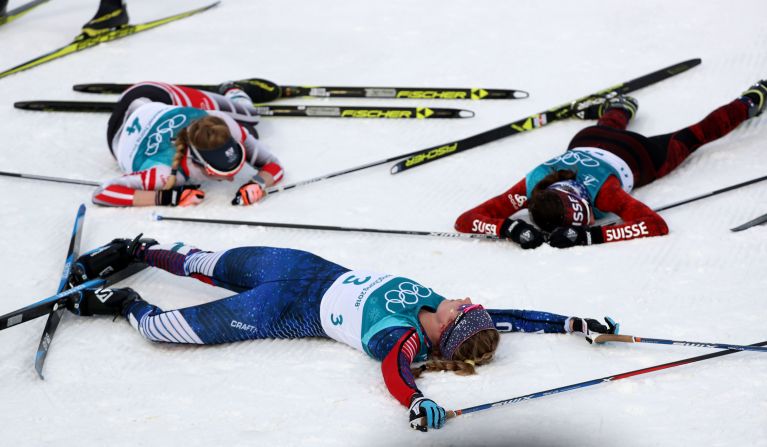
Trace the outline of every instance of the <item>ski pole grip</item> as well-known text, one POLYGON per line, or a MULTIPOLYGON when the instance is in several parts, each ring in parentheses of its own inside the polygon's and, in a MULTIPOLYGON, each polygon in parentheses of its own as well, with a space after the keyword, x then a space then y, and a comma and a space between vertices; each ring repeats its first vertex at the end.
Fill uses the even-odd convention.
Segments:
MULTIPOLYGON (((451 419, 456 417, 460 414, 455 411, 451 410, 447 410, 446 413, 446 419, 451 419)), ((420 420, 420 425, 425 426, 426 426, 427 422, 426 417, 421 417, 420 420)))
POLYGON ((593 338, 594 343, 617 342, 622 342, 631 343, 635 342, 634 337, 629 335, 607 334, 600 334, 593 338))

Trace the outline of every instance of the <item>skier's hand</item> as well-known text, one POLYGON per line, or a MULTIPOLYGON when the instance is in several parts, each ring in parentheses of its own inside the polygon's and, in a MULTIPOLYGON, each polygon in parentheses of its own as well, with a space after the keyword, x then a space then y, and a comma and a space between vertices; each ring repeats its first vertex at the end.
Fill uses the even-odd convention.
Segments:
POLYGON ((584 336, 587 342, 591 344, 595 336, 601 334, 619 334, 620 323, 615 322, 611 317, 607 316, 604 318, 607 325, 602 324, 599 320, 587 318, 571 317, 566 320, 565 325, 565 331, 569 333, 584 336))
POLYGON ((564 227, 558 227, 551 232, 548 239, 549 245, 556 248, 567 248, 579 245, 590 245, 601 242, 601 226, 586 227, 578 226, 566 226, 564 227))
POLYGON ((412 398, 411 404, 409 408, 409 421, 411 428, 425 432, 430 428, 438 429, 444 426, 446 419, 446 412, 444 408, 440 406, 430 399, 425 398, 419 393, 415 393, 412 398))
POLYGON ((508 218, 501 226, 501 236, 517 243, 524 249, 533 249, 539 247, 544 241, 544 234, 534 226, 520 219, 512 219, 508 218))
POLYGON ((232 205, 251 205, 259 201, 266 196, 265 190, 261 184, 253 181, 249 181, 240 187, 233 200, 232 201, 232 205))
POLYGON ((155 199, 155 204, 159 206, 187 206, 196 205, 200 203, 204 200, 205 194, 200 188, 200 185, 186 185, 184 186, 175 187, 168 190, 161 190, 156 192, 155 199))

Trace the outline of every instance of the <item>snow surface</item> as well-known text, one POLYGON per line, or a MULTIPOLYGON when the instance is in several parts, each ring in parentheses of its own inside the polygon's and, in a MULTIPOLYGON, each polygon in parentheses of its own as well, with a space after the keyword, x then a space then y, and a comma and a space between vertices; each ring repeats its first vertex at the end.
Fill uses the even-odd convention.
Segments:
MULTIPOLYGON (((235 78, 262 77, 284 85, 426 85, 519 88, 532 93, 527 100, 471 102, 402 101, 397 104, 471 108, 478 116, 465 120, 401 121, 265 118, 258 129, 285 164, 287 184, 475 134, 682 60, 701 56, 702 66, 636 93, 642 107, 631 129, 648 134, 664 133, 693 123, 767 74, 767 4, 764 0, 722 1, 454 1, 226 0, 218 8, 186 20, 100 47, 0 80, 0 170, 98 180, 120 174, 105 145, 106 115, 25 113, 11 108, 13 101, 33 99, 99 99, 69 90, 77 82, 162 80, 213 83, 235 78)), ((410 430, 405 409, 387 394, 376 362, 342 344, 325 340, 267 340, 208 347, 171 346, 146 342, 123 321, 66 316, 52 345, 43 382, 35 375, 32 358, 45 322, 42 318, 0 333, 0 418, 3 445, 395 445, 681 445, 767 445, 767 355, 744 353, 465 416, 428 435, 410 430)), ((767 184, 760 184, 664 212, 672 233, 666 237, 592 247, 523 251, 512 244, 417 237, 252 228, 150 221, 151 210, 88 207, 82 248, 143 232, 162 241, 182 240, 212 250, 241 245, 285 246, 308 250, 347 266, 406 274, 451 297, 469 296, 489 307, 528 308, 581 316, 618 318, 625 333, 641 336, 748 344, 765 340, 767 226, 732 234, 730 228, 767 211, 767 184)), ((274 195, 254 208, 234 208, 229 204, 235 184, 211 184, 205 204, 193 209, 160 210, 170 215, 422 230, 451 231, 454 219, 463 211, 506 189, 536 164, 563 151, 570 137, 587 123, 572 120, 500 141, 394 177, 383 166, 274 195)), ((418 381, 422 391, 449 409, 463 408, 706 353, 699 348, 617 344, 593 347, 576 337, 552 335, 505 334, 495 360, 470 378, 435 372, 418 381)), ((89 201, 90 188, 1 177, 3 313, 54 293, 77 204, 89 201)), ((700 150, 673 174, 636 192, 636 197, 655 207, 767 174, 764 158, 767 117, 749 121, 727 137, 700 150)), ((65 43, 95 11, 96 0, 53 1, 1 30, 0 68, 10 67, 65 43)), ((164 308, 182 307, 225 296, 227 292, 152 270, 124 282, 164 308)), ((138 23, 205 2, 128 0, 131 18, 138 23)), ((289 104, 392 104, 387 101, 304 99, 289 104)))

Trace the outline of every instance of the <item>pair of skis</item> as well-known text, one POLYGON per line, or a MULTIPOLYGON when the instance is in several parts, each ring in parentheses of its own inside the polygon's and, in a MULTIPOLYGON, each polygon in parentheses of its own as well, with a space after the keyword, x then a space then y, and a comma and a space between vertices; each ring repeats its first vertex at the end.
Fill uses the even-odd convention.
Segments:
POLYGON ((80 253, 80 243, 86 209, 85 205, 80 205, 76 215, 62 274, 56 294, 25 307, 4 315, 0 316, 0 330, 2 330, 33 319, 48 315, 47 321, 35 357, 35 368, 40 378, 43 379, 42 369, 53 337, 65 311, 67 302, 76 298, 81 290, 88 288, 102 288, 115 283, 146 268, 146 264, 136 263, 132 264, 125 269, 106 278, 91 279, 72 288, 69 281, 73 266, 80 253))

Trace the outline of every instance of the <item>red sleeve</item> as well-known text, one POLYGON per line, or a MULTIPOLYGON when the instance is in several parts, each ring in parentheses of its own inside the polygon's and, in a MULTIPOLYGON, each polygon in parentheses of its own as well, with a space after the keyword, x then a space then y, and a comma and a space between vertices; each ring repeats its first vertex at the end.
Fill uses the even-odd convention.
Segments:
POLYGON ((622 223, 601 227, 603 242, 613 242, 643 237, 658 236, 668 234, 668 228, 666 223, 660 215, 641 202, 635 199, 629 194, 623 190, 618 179, 612 176, 602 185, 595 202, 596 207, 603 211, 615 213, 622 219, 622 223))
POLYGON ((127 207, 132 206, 133 202, 133 196, 137 190, 160 190, 166 182, 170 173, 170 168, 166 166, 157 166, 146 170, 124 175, 116 179, 111 180, 100 186, 93 194, 92 199, 95 204, 106 206, 127 207))
POLYGON ((415 380, 410 370, 410 366, 418 352, 420 348, 420 342, 417 333, 413 328, 399 339, 383 360, 381 366, 385 383, 390 393, 401 403, 406 406, 409 406, 412 395, 420 392, 415 385, 415 380))
POLYGON ((465 233, 488 234, 500 237, 501 226, 508 217, 527 206, 526 184, 525 179, 522 179, 508 190, 502 194, 488 200, 478 206, 467 211, 460 215, 455 223, 455 230, 465 233))

